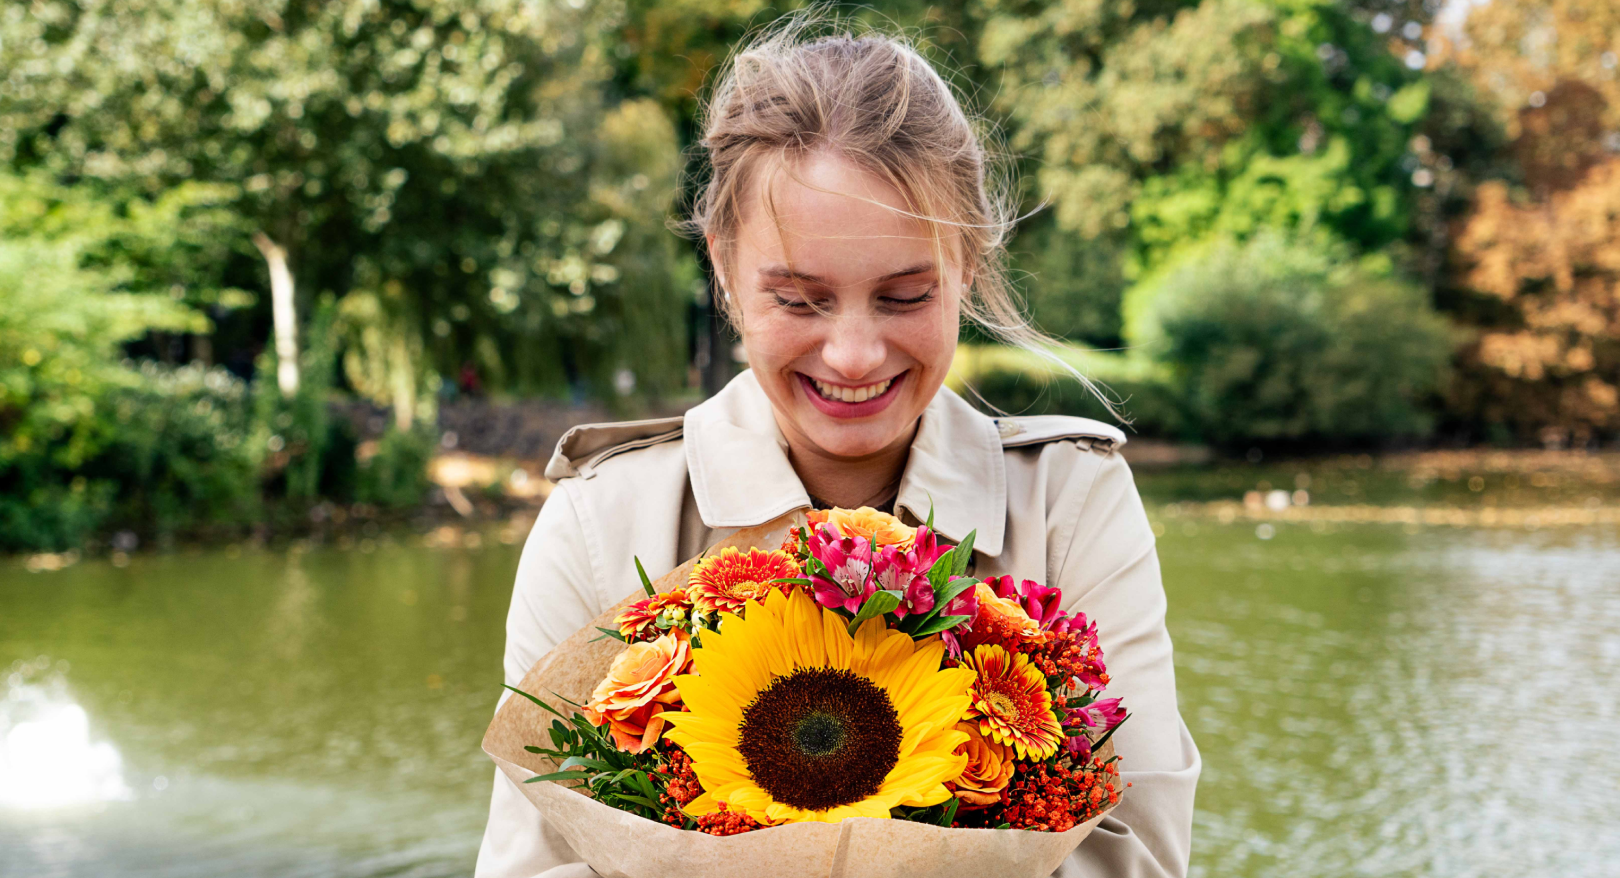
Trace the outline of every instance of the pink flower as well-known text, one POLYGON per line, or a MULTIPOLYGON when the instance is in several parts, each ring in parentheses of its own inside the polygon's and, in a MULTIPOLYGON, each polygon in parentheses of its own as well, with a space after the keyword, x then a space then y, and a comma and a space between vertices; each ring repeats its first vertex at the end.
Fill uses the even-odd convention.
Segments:
POLYGON ((1090 759, 1092 754, 1091 737, 1094 733, 1105 733, 1123 722, 1127 714, 1119 697, 1095 701, 1084 707, 1068 709, 1063 724, 1066 733, 1077 729, 1083 733, 1065 738, 1064 747, 1073 758, 1082 762, 1090 759))
POLYGON ((810 576, 814 597, 821 606, 855 613, 869 596, 879 588, 873 575, 872 542, 865 540, 841 536, 829 525, 823 524, 809 536, 808 545, 810 555, 820 562, 826 573, 815 569, 810 576))
POLYGON ((1110 698, 1095 701, 1086 706, 1069 710, 1066 725, 1073 726, 1082 726, 1090 730, 1108 731, 1120 724, 1124 719, 1127 712, 1122 706, 1120 698, 1110 698))
POLYGON ((831 525, 823 524, 808 539, 808 552, 825 566, 826 576, 817 571, 811 574, 812 589, 818 603, 825 607, 856 613, 866 599, 880 589, 901 592, 901 602, 894 612, 898 618, 931 610, 934 605, 934 594, 927 575, 935 563, 951 547, 939 545, 936 534, 926 527, 918 527, 909 546, 893 545, 882 546, 874 555, 872 542, 858 537, 842 537, 831 525))
POLYGON ((874 570, 878 589, 902 591, 902 601, 894 612, 898 619, 908 615, 927 612, 934 607, 934 593, 927 574, 935 563, 951 547, 939 545, 935 534, 927 526, 918 527, 913 544, 903 550, 897 546, 886 546, 880 552, 874 570))

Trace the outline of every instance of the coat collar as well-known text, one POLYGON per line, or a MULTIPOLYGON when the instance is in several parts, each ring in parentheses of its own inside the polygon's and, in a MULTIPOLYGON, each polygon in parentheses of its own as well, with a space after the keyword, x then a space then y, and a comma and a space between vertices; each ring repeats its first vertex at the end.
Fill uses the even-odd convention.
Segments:
MULTIPOLYGON (((789 462, 786 441, 775 421, 771 404, 751 371, 745 371, 709 400, 686 412, 683 433, 691 483, 701 519, 710 528, 746 527, 763 523, 793 510, 810 506, 810 498, 789 462)), ((953 541, 961 541, 969 531, 977 531, 974 549, 994 558, 1001 553, 1006 519, 1006 479, 1002 448, 995 422, 975 410, 951 390, 942 387, 922 416, 899 489, 895 510, 905 509, 919 522, 927 519, 932 508, 936 530, 953 541)))

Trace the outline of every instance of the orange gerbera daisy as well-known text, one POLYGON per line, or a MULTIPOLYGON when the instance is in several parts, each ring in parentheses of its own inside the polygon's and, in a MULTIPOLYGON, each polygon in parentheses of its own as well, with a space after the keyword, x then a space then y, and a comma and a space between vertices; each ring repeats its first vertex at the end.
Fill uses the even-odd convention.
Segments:
POLYGON ((977 722, 980 731, 987 738, 1014 748, 1019 759, 1044 759, 1053 755, 1064 738, 1063 730, 1053 711, 1053 702, 1047 687, 1047 680, 1024 654, 1010 652, 998 644, 982 644, 962 657, 962 664, 975 670, 977 678, 971 690, 972 703, 964 719, 977 722))
POLYGON ((892 545, 902 548, 909 547, 916 535, 916 529, 902 523, 896 516, 868 507, 853 509, 836 508, 824 511, 812 511, 808 517, 811 527, 818 527, 823 523, 831 523, 841 536, 874 540, 879 548, 892 545))
POLYGON ((697 611, 742 613, 745 601, 762 599, 770 589, 788 590, 790 586, 772 582, 776 580, 799 578, 802 574, 798 562, 786 552, 780 550, 764 551, 754 548, 743 552, 735 548, 726 548, 720 552, 700 559, 691 572, 687 593, 697 611))

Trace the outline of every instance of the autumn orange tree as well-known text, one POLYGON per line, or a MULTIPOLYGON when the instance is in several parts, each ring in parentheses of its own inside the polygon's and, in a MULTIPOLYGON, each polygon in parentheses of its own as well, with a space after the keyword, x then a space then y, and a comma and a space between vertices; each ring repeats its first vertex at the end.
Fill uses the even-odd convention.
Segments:
POLYGON ((1620 7, 1605 0, 1555 0, 1549 3, 1494 3, 1473 9, 1461 27, 1437 34, 1437 61, 1464 73, 1493 107, 1508 138, 1516 178, 1487 180, 1475 189, 1470 210, 1456 222, 1451 243, 1451 284, 1495 306, 1462 309, 1475 325, 1476 338, 1463 352, 1451 402, 1457 414, 1479 423, 1504 427, 1518 437, 1583 444, 1620 430, 1620 155, 1620 7))

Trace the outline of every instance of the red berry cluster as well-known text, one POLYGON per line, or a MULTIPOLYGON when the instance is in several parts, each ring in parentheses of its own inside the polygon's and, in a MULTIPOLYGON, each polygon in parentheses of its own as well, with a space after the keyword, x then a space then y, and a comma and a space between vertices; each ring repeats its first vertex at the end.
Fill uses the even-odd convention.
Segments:
POLYGON ((727 836, 739 834, 761 828, 761 825, 741 812, 731 812, 727 810, 726 804, 721 802, 718 810, 696 818, 697 830, 718 836, 727 836))
POLYGON ((1118 802, 1120 787, 1117 762, 1104 763, 1101 759, 1092 759, 1090 763, 1070 768, 1055 762, 1027 766, 1015 775, 1015 779, 1003 793, 1004 811, 1001 819, 1013 828, 1042 831, 1063 832, 1090 819, 1105 808, 1118 802))
POLYGON ((684 824, 686 817, 681 808, 703 792, 701 785, 693 771, 690 757, 681 748, 668 744, 666 768, 670 776, 665 792, 660 795, 660 801, 666 808, 662 821, 677 828, 684 824))
POLYGON ((1083 637, 1077 632, 1050 632, 1044 641, 1024 645, 1022 649, 1029 657, 1031 661, 1054 685, 1065 686, 1078 677, 1084 688, 1101 689, 1107 685, 1110 679, 1105 668, 1101 649, 1094 637, 1083 637))

